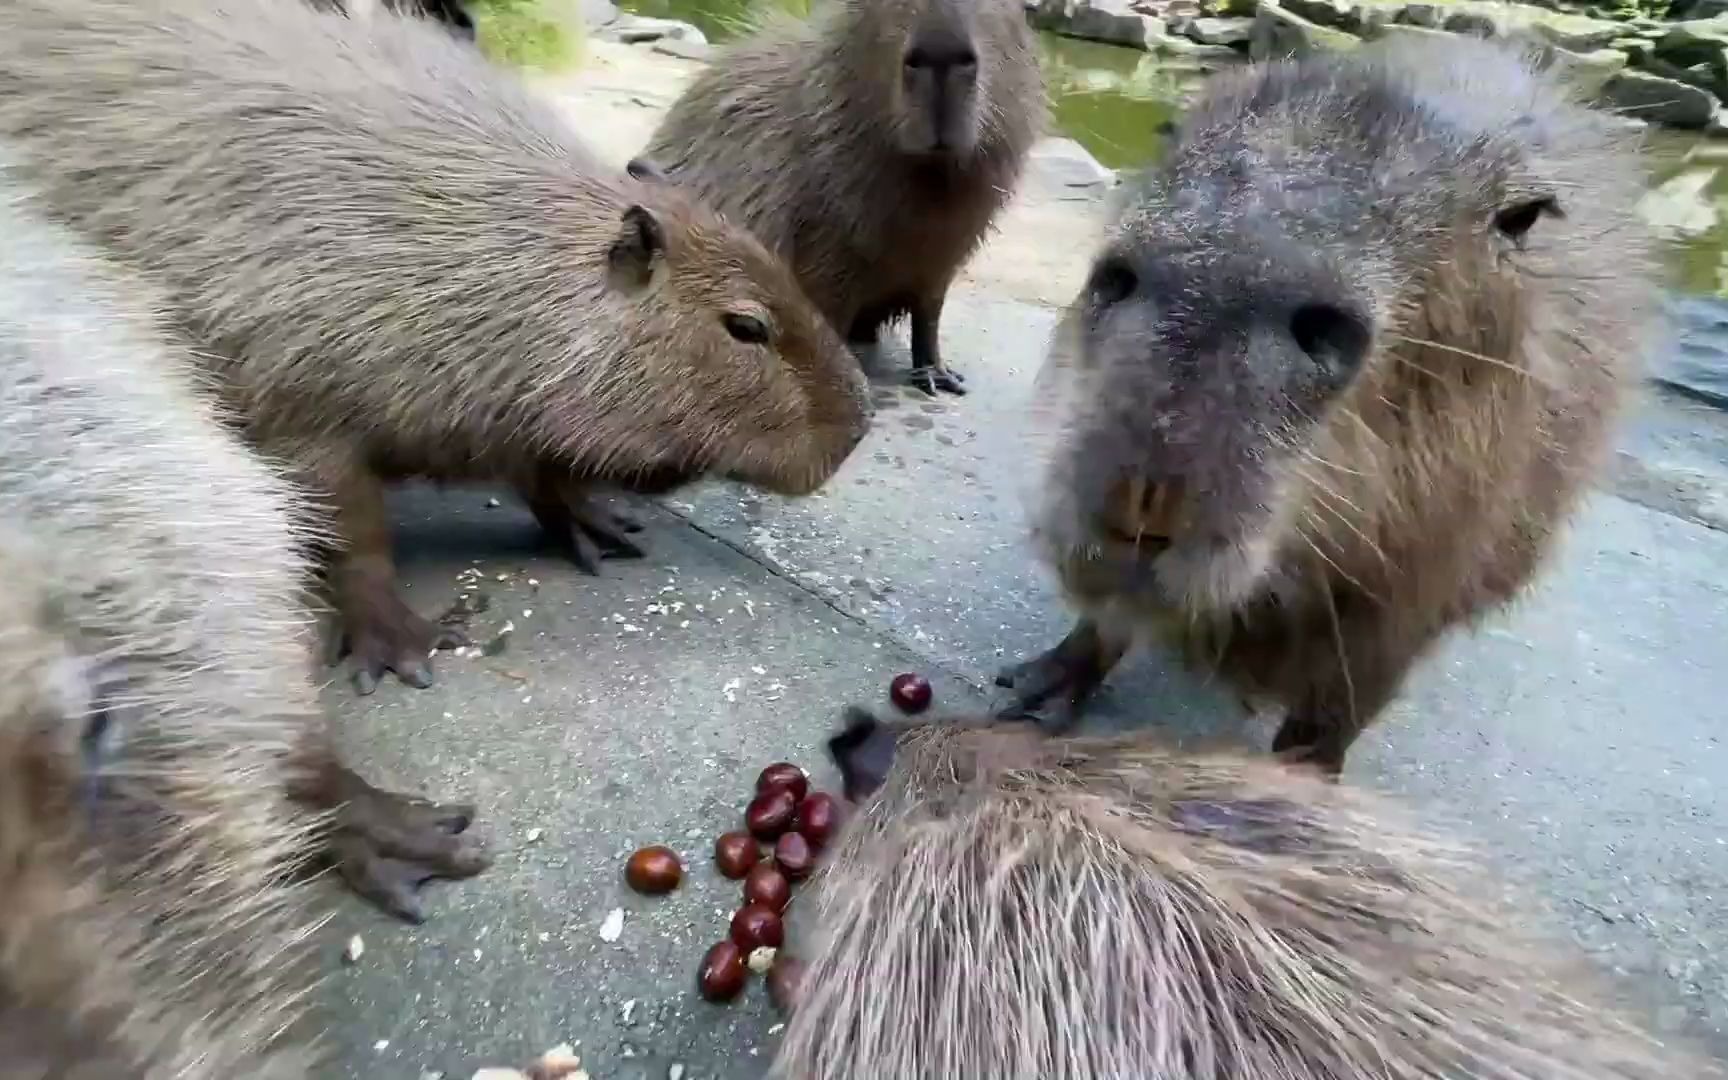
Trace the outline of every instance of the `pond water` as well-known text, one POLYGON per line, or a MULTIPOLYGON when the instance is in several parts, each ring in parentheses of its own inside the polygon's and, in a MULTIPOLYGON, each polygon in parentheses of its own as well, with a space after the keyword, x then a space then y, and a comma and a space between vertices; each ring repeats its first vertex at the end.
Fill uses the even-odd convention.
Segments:
MULTIPOLYGON (((1040 33, 1038 42, 1058 130, 1082 143, 1101 163, 1117 169, 1147 165, 1156 159, 1158 124, 1174 115, 1205 78, 1205 72, 1193 62, 1040 33)), ((1652 129, 1648 143, 1656 171, 1652 189, 1642 210, 1665 239, 1676 291, 1728 299, 1728 143, 1652 129)), ((626 0, 623 7, 639 14, 680 19, 696 24, 713 42, 725 41, 755 0, 626 0)), ((800 9, 808 0, 780 0, 800 9)))

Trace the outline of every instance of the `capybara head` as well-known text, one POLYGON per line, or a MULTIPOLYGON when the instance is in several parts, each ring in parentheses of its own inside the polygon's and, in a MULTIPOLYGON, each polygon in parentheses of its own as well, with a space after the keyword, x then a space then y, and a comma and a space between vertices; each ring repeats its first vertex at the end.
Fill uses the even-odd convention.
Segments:
POLYGON ((1635 250, 1629 229, 1642 178, 1614 119, 1572 104, 1558 84, 1512 48, 1482 41, 1423 41, 1419 46, 1385 45, 1356 56, 1273 63, 1217 78, 1172 134, 1166 159, 1132 191, 1055 338, 1049 368, 1069 380, 1072 398, 1036 527, 1039 544, 1081 602, 1127 597, 1191 612, 1223 608, 1265 588, 1284 554, 1311 549, 1314 531, 1341 528, 1322 503, 1343 499, 1369 546, 1431 488, 1469 489, 1501 467, 1482 432, 1503 439, 1514 399, 1551 384, 1566 361, 1552 355, 1610 309, 1598 270, 1635 250))
POLYGON ((652 444, 665 461, 638 463, 644 476, 693 476, 712 471, 783 494, 805 495, 826 481, 868 432, 872 410, 862 369, 836 333, 807 298, 787 267, 746 231, 728 223, 642 163, 631 162, 632 189, 637 198, 622 210, 605 256, 609 299, 638 310, 624 312, 619 325, 639 341, 626 342, 646 369, 639 401, 672 421, 652 444))
POLYGON ((922 157, 966 159, 978 148, 990 116, 993 80, 1009 50, 1030 51, 1031 41, 1020 5, 1009 0, 847 0, 850 6, 842 39, 848 49, 856 49, 875 70, 855 72, 864 78, 881 79, 887 95, 891 136, 901 153, 922 157))

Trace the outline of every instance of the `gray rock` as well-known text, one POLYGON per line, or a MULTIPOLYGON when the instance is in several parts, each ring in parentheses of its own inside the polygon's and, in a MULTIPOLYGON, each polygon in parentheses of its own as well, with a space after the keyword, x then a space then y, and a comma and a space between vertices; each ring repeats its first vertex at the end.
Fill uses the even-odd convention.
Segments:
POLYGON ((668 37, 655 41, 652 46, 652 51, 684 59, 701 62, 707 62, 712 58, 715 48, 705 41, 692 41, 681 38, 668 37))
POLYGON ((1029 153, 1027 168, 1027 179, 1037 187, 1059 198, 1093 198, 1114 184, 1116 174, 1096 160, 1085 147, 1075 140, 1064 137, 1049 137, 1039 141, 1029 153))
POLYGON ((1127 0, 1041 0, 1033 16, 1034 26, 1066 36, 1151 51, 1168 37, 1161 20, 1132 10, 1127 0))
POLYGON ((1676 19, 1690 20, 1707 19, 1728 14, 1728 0, 1680 0, 1671 6, 1670 15, 1676 19))
POLYGON ((1363 9, 1341 0, 1285 0, 1280 6, 1286 10, 1321 27, 1355 33, 1360 29, 1363 19, 1363 9))
POLYGON ((1576 15, 1544 15, 1528 23, 1530 31, 1546 42, 1575 52, 1586 53, 1606 46, 1626 33, 1625 27, 1617 22, 1576 15))
POLYGON ((678 20, 655 18, 630 14, 621 14, 614 20, 599 30, 598 36, 602 39, 634 44, 639 43, 651 43, 667 39, 703 44, 707 43, 705 36, 700 29, 689 23, 678 20))
POLYGON ((1388 23, 1374 28, 1371 37, 1376 38, 1437 39, 1447 39, 1453 36, 1445 31, 1417 25, 1398 23, 1388 23))
POLYGON ((1678 128, 1697 130, 1706 130, 1716 122, 1719 108, 1717 99, 1708 91, 1682 82, 1632 70, 1613 73, 1599 88, 1598 95, 1602 101, 1627 116, 1678 128))
POLYGON ((1501 33, 1500 26, 1492 14, 1480 10, 1455 13, 1447 17, 1442 25, 1444 30, 1455 34, 1485 38, 1499 37, 1501 33))
POLYGON ((590 27, 602 27, 614 21, 620 13, 616 5, 609 0, 581 0, 579 5, 583 21, 590 27))
POLYGON ((1213 18, 1189 19, 1182 35, 1199 44, 1219 46, 1237 46, 1246 48, 1252 35, 1253 19, 1237 17, 1231 18, 1213 18))
POLYGON ((1250 57, 1258 61, 1305 55, 1316 50, 1346 49, 1358 45, 1358 40, 1348 33, 1320 26, 1277 5, 1263 0, 1255 19, 1250 44, 1250 57))
POLYGON ((1439 28, 1441 20, 1439 8, 1433 4, 1423 3, 1411 3, 1404 6, 1394 18, 1395 23, 1424 28, 1435 29, 1439 28))

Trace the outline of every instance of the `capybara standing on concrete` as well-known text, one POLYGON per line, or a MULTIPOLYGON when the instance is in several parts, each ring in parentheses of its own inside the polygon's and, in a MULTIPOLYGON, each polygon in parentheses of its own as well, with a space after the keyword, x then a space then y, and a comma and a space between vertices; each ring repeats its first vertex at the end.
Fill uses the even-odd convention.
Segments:
POLYGON ((352 885, 398 915, 419 918, 415 887, 429 875, 468 876, 486 863, 465 829, 468 813, 374 790, 337 763, 315 696, 301 539, 288 509, 293 490, 221 423, 200 389, 195 361, 154 316, 148 284, 111 267, 67 230, 26 213, 11 180, 0 180, 0 550, 0 1075, 9 1080, 124 1078, 220 1080, 309 1076, 307 1048, 283 1039, 282 1027, 307 1008, 308 971, 299 964, 315 921, 291 880, 298 865, 325 849, 352 885))
POLYGON ((397 590, 382 486, 389 480, 509 481, 527 493, 542 523, 567 532, 580 527, 558 495, 600 482, 653 493, 714 473, 791 495, 811 492, 833 473, 867 431, 870 405, 858 365, 777 257, 672 185, 639 182, 596 163, 551 105, 425 20, 380 14, 365 23, 277 0, 14 0, 0 42, 0 134, 15 140, 49 210, 165 283, 171 313, 188 329, 258 446, 289 459, 310 489, 333 503, 343 545, 333 582, 364 692, 388 669, 417 687, 431 683, 430 650, 454 638, 408 607, 397 590))
POLYGON ((1029 151, 1044 122, 1047 106, 1032 35, 1019 0, 835 0, 809 20, 773 19, 754 35, 722 52, 677 100, 643 155, 675 182, 688 186, 731 219, 745 224, 792 265, 805 290, 836 327, 856 344, 874 344, 879 326, 902 315, 911 317, 912 383, 928 391, 964 392, 962 377, 947 367, 938 348, 938 322, 948 287, 1014 189, 1029 151))
POLYGON ((1413 664, 1452 627, 1470 624, 1513 599, 1533 577, 1602 459, 1613 420, 1659 310, 1653 242, 1633 212, 1644 182, 1637 144, 1613 118, 1573 104, 1560 83, 1510 47, 1478 40, 1422 40, 1342 57, 1277 63, 1219 77, 1181 124, 1168 158, 1131 199, 1057 334, 1048 371, 1068 406, 1034 523, 1037 542, 1082 616, 1063 643, 998 678, 1016 691, 1009 713, 1053 706, 1045 719, 1063 725, 1141 633, 1165 635, 1252 698, 1268 698, 1286 711, 1274 748, 1338 771, 1354 738, 1392 701, 1413 664))
POLYGON ((1721 1075, 1687 1049, 1661 1047, 1616 1015, 1585 961, 1518 929, 1530 911, 1511 890, 1498 897, 1467 851, 1408 824, 1395 806, 1264 756, 1174 751, 1148 732, 1125 737, 1045 738, 1034 725, 970 720, 879 724, 862 711, 830 745, 850 795, 865 800, 835 842, 815 883, 814 936, 771 1076, 781 1080, 1016 1080, 1033 1077, 1139 1080, 1647 1080, 1721 1075))

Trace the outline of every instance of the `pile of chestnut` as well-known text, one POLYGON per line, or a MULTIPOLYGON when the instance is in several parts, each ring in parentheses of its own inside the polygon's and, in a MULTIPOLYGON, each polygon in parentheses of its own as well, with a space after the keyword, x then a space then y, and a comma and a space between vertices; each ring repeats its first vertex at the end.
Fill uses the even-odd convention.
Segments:
MULTIPOLYGON (((792 883, 806 878, 815 868, 817 857, 840 826, 841 806, 831 794, 810 790, 808 775, 795 764, 780 762, 765 767, 757 778, 754 795, 745 812, 745 829, 723 833, 716 840, 714 854, 716 867, 725 878, 742 881, 742 904, 731 919, 728 938, 709 948, 698 971, 698 990, 707 1001, 726 1002, 741 994, 751 970, 765 975, 769 994, 777 1008, 787 1013, 794 1005, 802 972, 802 962, 780 952, 784 939, 783 913, 792 898, 792 883)), ((683 871, 676 852, 657 844, 634 852, 624 870, 628 884, 641 893, 668 893, 680 883, 683 871)), ((921 676, 907 673, 893 680, 889 696, 903 712, 921 712, 931 704, 931 685, 921 676)))

